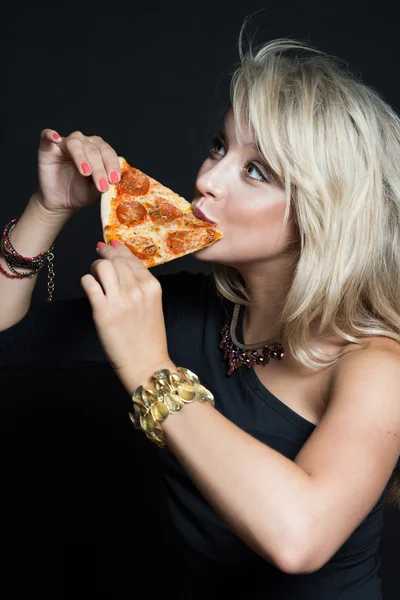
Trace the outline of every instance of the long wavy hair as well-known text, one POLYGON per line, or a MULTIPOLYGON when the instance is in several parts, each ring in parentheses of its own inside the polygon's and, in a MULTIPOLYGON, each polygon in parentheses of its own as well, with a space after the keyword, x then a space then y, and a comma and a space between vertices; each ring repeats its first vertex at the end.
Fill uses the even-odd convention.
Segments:
MULTIPOLYGON (((292 282, 282 312, 282 336, 294 357, 307 368, 317 371, 335 363, 345 351, 328 357, 312 344, 311 324, 317 324, 317 332, 332 331, 345 341, 367 346, 365 338, 372 336, 385 336, 400 343, 400 119, 393 108, 373 88, 368 86, 339 59, 314 48, 308 43, 286 38, 279 38, 254 48, 243 48, 243 27, 239 39, 239 60, 232 75, 230 93, 238 137, 242 136, 243 124, 253 132, 259 148, 274 177, 285 189, 287 203, 283 226, 288 222, 290 211, 298 228, 300 248, 292 282)), ((234 303, 250 305, 251 301, 240 273, 231 266, 212 263, 212 274, 219 293, 234 303)), ((393 471, 387 502, 400 508, 400 469, 393 471)))

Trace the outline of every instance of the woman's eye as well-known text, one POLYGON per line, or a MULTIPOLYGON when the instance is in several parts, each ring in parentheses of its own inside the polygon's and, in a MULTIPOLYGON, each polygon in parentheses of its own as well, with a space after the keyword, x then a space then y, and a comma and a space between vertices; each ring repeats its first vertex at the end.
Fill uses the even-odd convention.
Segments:
POLYGON ((251 162, 249 162, 245 167, 245 172, 248 177, 261 181, 267 182, 266 178, 258 167, 251 162))
POLYGON ((215 154, 224 155, 225 151, 224 143, 222 139, 218 137, 214 137, 213 139, 212 137, 211 144, 210 153, 215 154))

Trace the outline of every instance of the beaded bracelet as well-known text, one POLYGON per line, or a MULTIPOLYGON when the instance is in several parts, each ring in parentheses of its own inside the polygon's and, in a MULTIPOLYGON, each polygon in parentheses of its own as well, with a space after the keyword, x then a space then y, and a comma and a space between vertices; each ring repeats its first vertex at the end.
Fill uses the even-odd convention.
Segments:
POLYGON ((55 286, 53 281, 55 276, 53 265, 54 255, 53 251, 55 244, 53 244, 49 250, 33 257, 25 257, 18 253, 10 241, 10 233, 18 221, 18 217, 10 221, 5 225, 2 236, 0 239, 0 252, 5 259, 9 268, 13 274, 7 272, 0 263, 0 272, 9 278, 15 278, 20 279, 34 276, 34 275, 44 268, 47 259, 48 265, 48 302, 51 302, 55 286), (15 266, 23 268, 31 268, 32 272, 20 272, 16 271, 15 266))

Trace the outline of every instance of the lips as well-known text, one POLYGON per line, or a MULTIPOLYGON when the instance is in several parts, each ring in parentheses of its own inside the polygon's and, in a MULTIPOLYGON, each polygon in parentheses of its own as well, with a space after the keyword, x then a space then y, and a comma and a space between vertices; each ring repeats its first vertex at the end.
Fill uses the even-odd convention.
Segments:
POLYGON ((215 224, 215 222, 210 219, 197 207, 193 207, 193 211, 196 217, 199 218, 204 221, 207 222, 215 224))

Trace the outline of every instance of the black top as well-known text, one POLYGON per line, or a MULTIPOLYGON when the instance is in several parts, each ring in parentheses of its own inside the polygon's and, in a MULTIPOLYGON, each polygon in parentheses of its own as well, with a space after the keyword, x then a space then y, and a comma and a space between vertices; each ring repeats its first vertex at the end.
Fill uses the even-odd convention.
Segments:
MULTIPOLYGON (((188 564, 185 569, 174 570, 174 578, 178 571, 188 573, 181 592, 176 592, 176 598, 214 597, 216 593, 227 595, 229 588, 235 592, 233 597, 251 599, 268 598, 287 600, 377 600, 381 598, 381 584, 378 573, 380 565, 379 549, 386 489, 374 508, 327 564, 315 573, 304 575, 289 575, 281 572, 254 553, 216 514, 196 488, 174 456, 166 447, 158 450, 163 469, 171 514, 184 548, 188 564)), ((252 369, 241 368, 228 377, 219 344, 219 333, 224 323, 230 321, 234 305, 217 294, 211 275, 184 272, 159 276, 163 291, 163 303, 170 357, 176 365, 191 369, 214 395, 217 410, 242 429, 290 459, 294 459, 316 426, 296 413, 265 388, 252 369)), ((89 363, 108 363, 97 336, 88 299, 85 297, 32 305, 27 315, 18 323, 0 334, 0 368, 6 368, 89 363)), ((238 324, 238 336, 240 340, 242 321, 240 316, 238 324)), ((133 429, 132 435, 144 435, 133 429)))

